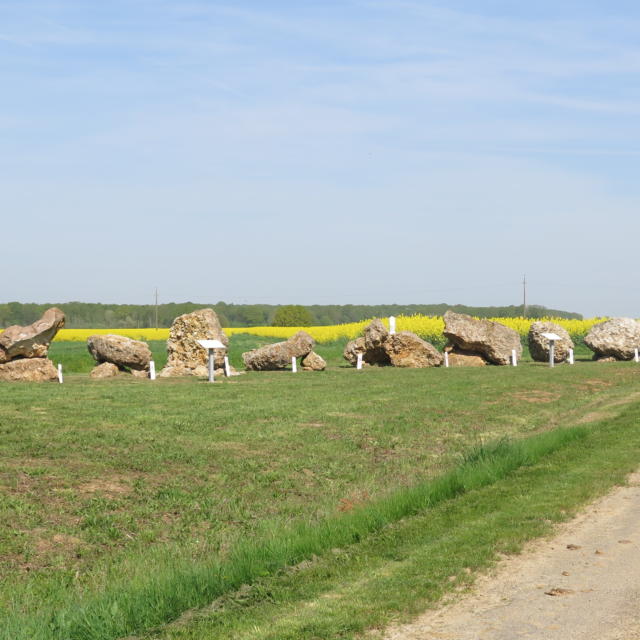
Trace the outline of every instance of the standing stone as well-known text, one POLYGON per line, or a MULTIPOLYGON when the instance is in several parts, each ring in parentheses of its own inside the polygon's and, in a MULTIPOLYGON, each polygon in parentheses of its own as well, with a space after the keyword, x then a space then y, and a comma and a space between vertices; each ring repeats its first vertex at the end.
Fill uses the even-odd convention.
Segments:
POLYGON ((511 361, 512 350, 515 350, 519 360, 522 353, 522 346, 518 332, 499 323, 483 319, 476 319, 464 314, 459 314, 452 311, 447 311, 444 316, 445 327, 444 334, 457 349, 463 352, 470 352, 480 355, 489 362, 499 365, 509 365, 511 361))
POLYGON ((148 371, 151 358, 151 351, 146 343, 123 336, 111 334, 105 335, 93 335, 88 338, 87 345, 89 352, 98 364, 109 363, 116 365, 119 369, 123 368, 140 371, 148 371))
POLYGON ((443 362, 443 356, 433 345, 425 341, 412 332, 405 331, 388 336, 383 346, 392 366, 411 368, 423 368, 440 366, 443 362))
POLYGON ((326 366, 326 361, 318 354, 313 351, 311 351, 308 355, 303 358, 301 362, 302 369, 308 371, 321 371, 325 370, 326 366))
POLYGON ((557 363, 565 362, 568 358, 570 349, 574 349, 574 344, 567 330, 555 323, 546 321, 539 321, 531 324, 528 336, 528 341, 529 349, 532 359, 539 362, 549 362, 550 341, 541 334, 546 333, 554 333, 560 337, 560 340, 556 340, 554 344, 554 362, 557 363))
POLYGON ((33 358, 20 358, 0 365, 0 381, 8 381, 15 382, 19 381, 32 382, 39 382, 58 381, 58 375, 57 370, 53 363, 47 358, 39 357, 33 358))
POLYGON ((347 343, 343 352, 343 356, 351 365, 356 366, 358 354, 363 354, 363 365, 364 363, 364 355, 366 351, 365 342, 365 337, 359 337, 353 340, 352 340, 347 343))
POLYGON ((362 358, 369 364, 382 366, 391 364, 390 358, 385 348, 385 344, 390 334, 380 319, 375 319, 364 329, 364 336, 365 352, 362 358))
POLYGON ((304 331, 300 331, 286 341, 267 345, 242 354, 243 360, 247 369, 256 371, 271 370, 280 370, 285 369, 290 366, 293 358, 298 358, 307 356, 313 349, 315 342, 311 336, 304 331))
POLYGON ((218 340, 224 344, 225 348, 215 350, 215 361, 216 374, 223 372, 224 364, 224 359, 229 341, 222 328, 215 312, 210 307, 176 317, 171 327, 167 344, 168 358, 166 366, 160 373, 159 377, 168 377, 190 375, 207 376, 208 351, 199 344, 197 340, 218 340))
POLYGON ((594 359, 599 360, 606 358, 614 358, 618 360, 629 360, 634 357, 635 349, 640 347, 640 324, 632 318, 615 318, 598 324, 593 327, 584 339, 585 344, 594 352, 594 359))
POLYGON ((12 325, 0 334, 0 363, 4 363, 17 358, 43 358, 47 356, 49 346, 59 329, 63 327, 65 322, 65 314, 59 309, 54 307, 47 310, 39 320, 28 326, 12 325))

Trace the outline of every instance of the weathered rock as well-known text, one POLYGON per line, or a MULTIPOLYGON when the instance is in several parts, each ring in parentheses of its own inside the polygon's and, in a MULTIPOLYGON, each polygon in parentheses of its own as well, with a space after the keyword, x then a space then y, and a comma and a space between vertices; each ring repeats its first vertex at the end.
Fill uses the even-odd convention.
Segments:
POLYGON ((243 361, 248 370, 277 370, 284 369, 291 365, 292 358, 298 358, 307 356, 313 349, 315 342, 309 334, 303 331, 300 331, 286 341, 267 345, 242 354, 243 361))
POLYGON ((594 359, 600 359, 604 357, 612 357, 618 360, 629 360, 634 357, 635 349, 640 347, 640 324, 632 318, 615 318, 593 326, 583 341, 595 353, 594 359))
POLYGON ((594 360, 597 362, 601 363, 618 362, 618 359, 612 356, 604 356, 598 357, 594 356, 594 360))
POLYGON ((539 321, 531 324, 528 336, 528 341, 529 349, 532 359, 539 362, 549 362, 550 341, 541 334, 546 333, 554 333, 562 339, 555 341, 554 352, 554 362, 558 363, 566 361, 569 356, 569 351, 574 348, 574 344, 568 332, 561 326, 555 323, 546 321, 539 321))
POLYGON ((160 373, 160 377, 167 377, 191 375, 200 376, 207 376, 208 352, 196 341, 205 339, 210 340, 218 340, 224 344, 225 348, 215 349, 215 366, 217 370, 223 367, 229 341, 222 328, 215 312, 210 307, 182 315, 176 318, 171 326, 169 339, 167 343, 168 358, 166 366, 160 373))
POLYGON ((390 334, 380 319, 374 319, 364 330, 364 334, 365 352, 362 359, 369 364, 383 366, 392 364, 385 348, 385 344, 390 334))
POLYGON ((515 349, 518 360, 522 353, 522 346, 518 332, 499 323, 483 319, 476 319, 464 314, 459 314, 448 310, 444 316, 445 327, 444 334, 454 346, 463 352, 472 352, 478 354, 491 363, 499 365, 508 365, 511 361, 512 350, 515 349))
POLYGON ((36 357, 38 358, 20 358, 0 365, 0 381, 18 381, 37 382, 58 381, 58 376, 57 371, 52 361, 47 358, 36 357))
POLYGON ((90 373, 90 377, 93 379, 103 379, 117 376, 121 372, 116 365, 110 362, 104 362, 96 366, 90 373))
POLYGON ((383 348, 386 341, 389 335, 389 332, 381 320, 376 318, 364 329, 365 347, 368 350, 379 348, 383 348))
POLYGON ((481 355, 475 353, 456 350, 458 349, 448 351, 448 359, 450 367, 482 367, 487 365, 487 363, 481 355))
POLYGON ((388 336, 384 342, 383 347, 389 359, 391 366, 413 368, 423 368, 439 366, 443 363, 443 355, 431 344, 425 341, 412 332, 405 331, 388 336))
POLYGON ((65 322, 65 314, 59 309, 54 307, 47 310, 39 320, 28 326, 12 325, 0 334, 0 363, 7 362, 17 357, 24 358, 46 358, 49 346, 59 329, 63 327, 65 322))
POLYGON ((143 370, 131 369, 130 372, 133 376, 139 378, 148 379, 149 377, 149 370, 143 370))
POLYGON ((326 367, 326 361, 318 354, 312 351, 304 357, 301 363, 303 370, 312 371, 323 371, 326 367))
POLYGON ((108 334, 90 336, 87 341, 88 350, 98 364, 111 363, 120 368, 127 368, 133 370, 148 371, 151 358, 151 351, 145 342, 119 335, 108 334))
MULTIPOLYGON (((343 354, 344 359, 348 361, 351 365, 355 366, 357 363, 357 357, 359 353, 365 354, 366 350, 364 337, 359 337, 355 339, 348 342, 344 349, 343 354)), ((363 359, 364 362, 364 356, 363 359)))

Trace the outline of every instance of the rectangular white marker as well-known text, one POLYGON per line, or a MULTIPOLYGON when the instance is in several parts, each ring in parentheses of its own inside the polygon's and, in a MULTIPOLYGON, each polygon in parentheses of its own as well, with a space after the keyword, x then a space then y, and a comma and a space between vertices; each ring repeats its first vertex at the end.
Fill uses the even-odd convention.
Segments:
POLYGON ((634 359, 636 363, 640 361, 639 351, 638 348, 635 348, 635 350, 634 359))
POLYGON ((517 358, 516 351, 514 348, 512 351, 512 366, 517 366, 517 358))
POLYGON ((574 351, 573 349, 569 349, 569 353, 568 360, 569 364, 573 365, 574 363, 574 351))
POLYGON ((155 362, 152 359, 149 364, 149 376, 150 380, 155 380, 156 378, 155 362))
POLYGON ((295 357, 292 357, 292 372, 295 373, 297 372, 297 362, 295 357))
POLYGON ((228 356, 224 356, 224 368, 226 377, 230 377, 230 368, 228 356))
POLYGON ((62 384, 63 382, 63 378, 62 365, 63 364, 59 363, 57 368, 57 372, 59 383, 62 384))
POLYGON ((449 367, 449 361, 448 352, 445 351, 444 354, 444 363, 445 367, 449 367))
POLYGON ((390 316, 389 319, 389 333, 392 335, 396 333, 396 319, 394 316, 390 316))
POLYGON ((358 370, 362 370, 363 366, 363 355, 362 353, 358 353, 357 356, 357 360, 356 367, 358 370))

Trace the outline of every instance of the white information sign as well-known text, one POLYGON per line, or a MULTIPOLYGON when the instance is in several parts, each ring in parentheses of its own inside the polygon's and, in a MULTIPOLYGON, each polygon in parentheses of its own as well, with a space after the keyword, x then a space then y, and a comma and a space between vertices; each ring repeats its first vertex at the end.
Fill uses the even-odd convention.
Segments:
POLYGON ((218 340, 198 340, 197 342, 204 348, 208 350, 208 378, 209 382, 215 382, 215 367, 214 363, 215 355, 215 349, 221 348, 225 348, 224 344, 218 340))
POLYGON ((554 333, 549 332, 545 332, 541 334, 541 335, 549 340, 549 366, 554 368, 555 362, 555 341, 559 340, 562 338, 554 333))
POLYGON ((225 348, 225 345, 221 341, 217 340, 198 340, 198 342, 202 347, 206 349, 210 349, 225 348))

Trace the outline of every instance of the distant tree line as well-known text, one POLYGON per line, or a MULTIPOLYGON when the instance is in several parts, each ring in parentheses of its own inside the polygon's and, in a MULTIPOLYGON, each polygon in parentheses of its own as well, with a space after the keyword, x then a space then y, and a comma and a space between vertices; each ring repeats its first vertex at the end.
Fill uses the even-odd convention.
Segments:
MULTIPOLYGON (((169 327, 176 316, 206 307, 212 307, 218 315, 222 325, 228 327, 267 326, 276 324, 284 318, 289 326, 320 325, 330 325, 360 321, 375 317, 421 314, 434 316, 442 315, 449 309, 479 317, 517 317, 523 315, 523 306, 485 307, 473 307, 462 305, 435 304, 431 305, 310 305, 303 308, 299 305, 233 304, 222 302, 211 304, 186 302, 162 304, 157 306, 157 327, 169 327)), ((43 304, 10 302, 0 304, 0 327, 4 328, 13 324, 24 325, 35 322, 49 306, 57 306, 65 312, 67 319, 66 326, 70 328, 143 328, 156 326, 156 307, 152 305, 124 305, 76 302, 43 304)), ((527 309, 527 316, 533 318, 548 316, 582 319, 580 314, 552 309, 537 305, 529 305, 527 309)))

